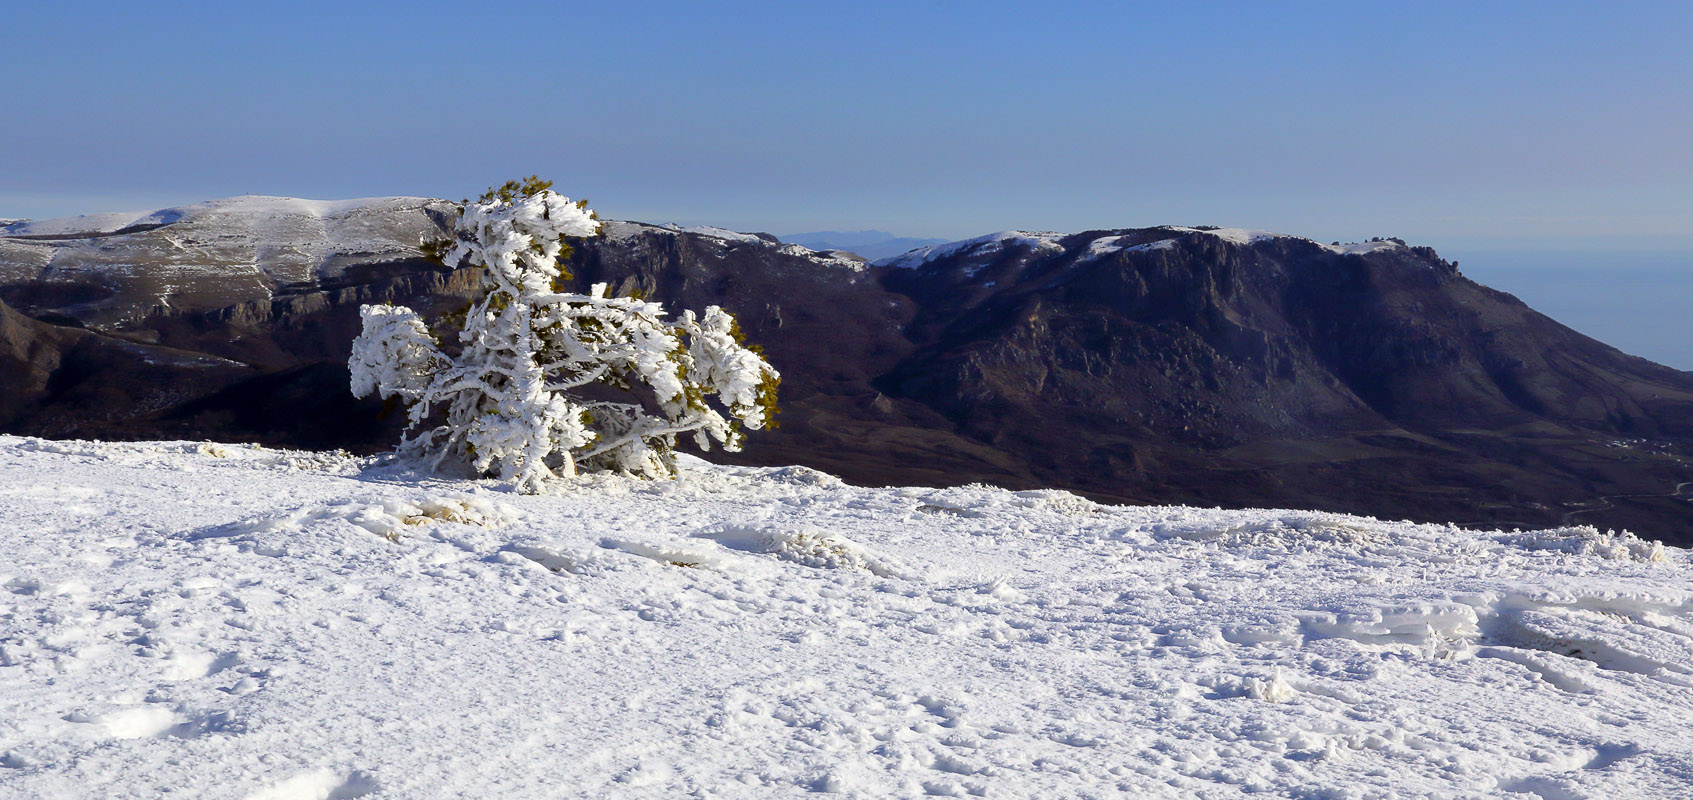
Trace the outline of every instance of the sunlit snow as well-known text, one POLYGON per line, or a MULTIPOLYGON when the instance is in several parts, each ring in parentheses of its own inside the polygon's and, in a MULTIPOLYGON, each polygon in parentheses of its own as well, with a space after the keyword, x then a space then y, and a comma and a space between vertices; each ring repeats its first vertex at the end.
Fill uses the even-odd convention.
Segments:
POLYGON ((201 798, 774 797, 821 791, 852 797, 1234 797, 1251 792, 1298 797, 1685 797, 1693 787, 1693 566, 1686 552, 1582 527, 1540 532, 1478 532, 1317 512, 1102 506, 1060 491, 851 487, 809 468, 720 468, 693 459, 676 482, 587 476, 540 497, 509 494, 493 483, 416 475, 397 463, 236 445, 58 442, 0 436, 0 797, 176 796, 201 798))

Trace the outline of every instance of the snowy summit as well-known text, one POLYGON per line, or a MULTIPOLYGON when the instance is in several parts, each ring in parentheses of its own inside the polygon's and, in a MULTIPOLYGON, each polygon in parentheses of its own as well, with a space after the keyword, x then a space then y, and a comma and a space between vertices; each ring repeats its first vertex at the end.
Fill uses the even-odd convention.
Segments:
POLYGON ((7 550, 0 581, 0 797, 177 796, 202 798, 771 797, 814 791, 850 796, 1123 797, 1686 797, 1693 782, 1693 571, 1687 553, 1588 528, 1486 533, 1311 512, 1101 506, 1060 491, 856 488, 808 468, 730 468, 687 459, 676 481, 580 476, 552 495, 517 496, 496 483, 423 477, 392 461, 216 444, 59 442, 0 436, 0 510, 7 550))
MULTIPOLYGON (((1097 235, 1084 243, 1082 260, 1093 260, 1125 249, 1141 251, 1170 248, 1178 239, 1194 236, 1209 236, 1235 245, 1246 246, 1277 239, 1292 239, 1310 242, 1336 254, 1365 254, 1405 246, 1402 241, 1378 239, 1369 242, 1321 244, 1307 238, 1263 230, 1215 227, 1159 226, 1145 229, 1129 229, 1097 235), (1168 233, 1171 237, 1131 246, 1122 245, 1125 232, 1144 233, 1148 231, 1168 233)), ((1010 248, 1025 248, 1030 255, 1062 253, 1066 248, 1062 241, 1077 235, 1054 232, 1036 232, 1009 230, 968 239, 916 248, 901 254, 880 259, 874 262, 877 267, 920 268, 930 263, 955 256, 993 255, 1010 248)))

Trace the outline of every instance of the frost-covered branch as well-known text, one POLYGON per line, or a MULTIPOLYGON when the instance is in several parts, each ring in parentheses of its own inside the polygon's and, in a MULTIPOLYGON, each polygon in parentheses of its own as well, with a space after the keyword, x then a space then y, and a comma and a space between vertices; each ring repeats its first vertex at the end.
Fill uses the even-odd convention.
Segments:
POLYGON ((457 338, 463 347, 456 357, 447 356, 420 317, 409 308, 375 305, 362 309, 364 325, 350 361, 354 395, 396 397, 409 404, 409 430, 418 431, 439 408, 447 423, 409 435, 401 450, 427 456, 434 467, 456 460, 479 472, 512 481, 522 491, 538 491, 548 479, 586 469, 605 469, 649 477, 673 475, 675 437, 691 431, 698 446, 739 449, 742 429, 759 429, 771 421, 779 376, 755 349, 742 343, 732 315, 715 306, 667 323, 662 305, 639 298, 608 296, 606 284, 595 284, 587 295, 560 291, 567 274, 557 262, 570 253, 566 238, 597 236, 599 227, 593 212, 533 179, 495 189, 464 209, 450 245, 432 248, 446 263, 484 270, 484 294, 471 304, 457 338), (573 392, 592 385, 612 386, 629 394, 631 402, 588 401, 573 392))

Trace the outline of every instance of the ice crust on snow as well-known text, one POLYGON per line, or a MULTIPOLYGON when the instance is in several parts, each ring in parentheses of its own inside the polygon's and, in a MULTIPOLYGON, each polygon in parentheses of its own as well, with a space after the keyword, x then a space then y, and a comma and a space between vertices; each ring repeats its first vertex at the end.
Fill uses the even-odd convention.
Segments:
POLYGON ((823 791, 850 797, 1370 797, 1681 798, 1693 788, 1693 558, 1632 535, 1577 527, 1535 532, 1474 531, 1306 511, 1103 506, 1058 490, 1011 492, 984 486, 866 489, 805 468, 720 467, 687 457, 675 482, 589 475, 538 497, 422 474, 400 461, 209 443, 54 442, 0 435, 0 797, 772 797, 823 791))

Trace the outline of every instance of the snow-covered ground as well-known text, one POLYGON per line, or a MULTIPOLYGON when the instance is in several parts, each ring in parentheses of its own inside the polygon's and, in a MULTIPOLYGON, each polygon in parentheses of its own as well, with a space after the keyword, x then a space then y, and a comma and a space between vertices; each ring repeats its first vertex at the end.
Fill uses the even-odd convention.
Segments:
POLYGON ((415 475, 396 464, 232 445, 75 443, 0 436, 0 797, 391 798, 524 797, 780 797, 821 790, 850 796, 1169 797, 1687 797, 1693 789, 1693 567, 1686 553, 1586 530, 1490 534, 1309 512, 1102 507, 1061 492, 853 488, 807 468, 745 469, 693 463, 678 482, 589 477, 550 496, 513 496, 496 485, 415 475))

